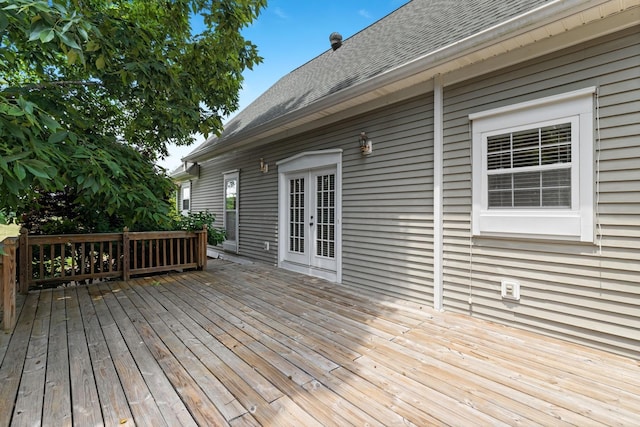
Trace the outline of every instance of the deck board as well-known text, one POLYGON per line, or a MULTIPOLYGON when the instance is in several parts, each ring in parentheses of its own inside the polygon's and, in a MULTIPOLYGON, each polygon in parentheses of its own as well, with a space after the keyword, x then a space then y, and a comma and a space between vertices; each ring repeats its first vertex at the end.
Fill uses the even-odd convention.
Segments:
POLYGON ((51 316, 51 309, 52 293, 46 293, 39 299, 37 309, 31 331, 31 338, 28 343, 28 347, 15 406, 15 415, 12 424, 16 426, 31 426, 40 423, 41 414, 44 400, 44 387, 46 375, 47 357, 49 342, 49 332, 51 316))
POLYGON ((101 425, 103 421, 98 393, 87 342, 87 338, 77 295, 77 288, 71 288, 65 291, 67 315, 67 329, 70 366, 71 396, 73 420, 77 425, 101 425))
MULTIPOLYGON (((32 328, 34 322, 38 304, 39 295, 34 293, 29 295, 26 299, 24 306, 19 315, 18 320, 0 367, 0 426, 8 426, 14 413, 16 399, 21 381, 29 345, 32 328)), ((42 403, 40 402, 35 405, 41 407, 42 403)), ((31 416, 30 414, 24 414, 27 418, 31 416)), ((40 385, 44 388, 44 383, 40 385)))
MULTIPOLYGON (((99 402, 98 408, 100 408, 105 426, 119 425, 124 426, 131 426, 135 424, 125 393, 120 380, 96 311, 93 300, 86 287, 76 288, 76 298, 81 311, 86 342, 93 371, 92 373, 87 373, 87 376, 94 376, 99 402)), ((104 317, 102 321, 107 325, 107 321, 104 317)), ((100 300, 101 296, 95 297, 100 300)))
POLYGON ((211 271, 164 275, 64 289, 32 292, 20 301, 18 322, 13 333, 0 335, 0 427, 12 425, 185 425, 274 426, 369 425, 373 426, 476 425, 595 425, 628 426, 640 424, 640 363, 634 360, 536 334, 452 313, 438 313, 423 305, 361 290, 351 291, 343 286, 262 265, 236 265, 212 262, 211 271))
POLYGON ((63 288, 52 291, 51 314, 45 388, 43 414, 43 425, 72 426, 71 394, 69 352, 67 328, 66 301, 63 288))

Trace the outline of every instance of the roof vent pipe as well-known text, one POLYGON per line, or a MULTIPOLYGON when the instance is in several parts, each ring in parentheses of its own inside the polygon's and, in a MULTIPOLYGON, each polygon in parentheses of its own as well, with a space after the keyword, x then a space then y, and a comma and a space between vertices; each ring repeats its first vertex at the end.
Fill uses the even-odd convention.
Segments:
POLYGON ((334 51, 341 47, 342 43, 342 35, 336 32, 334 32, 330 34, 329 38, 331 45, 331 46, 334 51))

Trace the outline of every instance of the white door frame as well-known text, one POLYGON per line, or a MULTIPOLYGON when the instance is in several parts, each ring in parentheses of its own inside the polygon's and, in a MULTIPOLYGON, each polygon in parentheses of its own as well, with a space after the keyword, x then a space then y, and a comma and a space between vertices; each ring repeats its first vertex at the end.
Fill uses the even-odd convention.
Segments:
POLYGON ((226 201, 227 193, 227 181, 232 180, 236 180, 235 218, 235 227, 234 232, 235 236, 235 240, 223 240, 222 245, 224 250, 235 253, 239 253, 239 170, 234 170, 223 173, 223 228, 227 230, 227 199, 226 201))
MULTIPOLYGON (((342 202, 342 149, 304 152, 277 162, 278 172, 278 267, 283 268, 340 283, 342 279, 342 202), (288 177, 294 174, 321 170, 335 167, 335 256, 336 266, 335 270, 329 270, 308 264, 292 262, 286 256, 288 250, 287 221, 289 205, 287 196, 288 192, 288 177)), ((313 238, 314 233, 307 229, 306 237, 313 238)))

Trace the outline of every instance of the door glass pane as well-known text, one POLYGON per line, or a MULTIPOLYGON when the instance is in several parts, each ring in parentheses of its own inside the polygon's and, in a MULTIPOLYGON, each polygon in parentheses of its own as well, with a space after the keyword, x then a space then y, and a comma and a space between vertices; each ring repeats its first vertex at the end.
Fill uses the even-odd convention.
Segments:
POLYGON ((305 237, 304 232, 305 228, 304 201, 304 178, 290 179, 289 210, 289 252, 305 253, 304 249, 305 237))
POLYGON ((316 218, 317 222, 316 237, 316 256, 331 258, 335 257, 335 174, 329 174, 327 175, 318 175, 316 178, 316 218))
POLYGON ((233 178, 225 181, 225 228, 227 240, 234 241, 236 240, 236 228, 237 206, 237 179, 233 178))

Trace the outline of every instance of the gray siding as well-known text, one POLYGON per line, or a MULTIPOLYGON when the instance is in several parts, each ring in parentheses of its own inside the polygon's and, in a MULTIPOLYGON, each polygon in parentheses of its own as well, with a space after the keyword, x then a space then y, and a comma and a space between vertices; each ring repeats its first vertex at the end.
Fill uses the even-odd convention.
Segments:
POLYGON ((223 156, 201 164, 201 178, 194 181, 192 192, 193 210, 210 209, 222 218, 222 172, 234 169, 240 169, 239 209, 240 213, 240 255, 272 264, 277 262, 278 183, 276 162, 302 152, 338 148, 343 148, 343 284, 351 286, 380 290, 387 294, 426 302, 432 300, 432 244, 433 240, 432 199, 432 157, 433 153, 432 132, 432 94, 377 111, 315 131, 247 151, 223 156), (363 158, 358 149, 358 136, 363 129, 373 141, 373 154, 363 158), (259 171, 260 157, 269 164, 269 172, 264 174, 259 171), (270 242, 270 251, 264 251, 264 242, 270 242))
POLYGON ((216 215, 216 227, 222 228, 223 214, 223 203, 222 196, 218 197, 213 195, 222 194, 222 187, 223 185, 221 172, 219 168, 224 162, 224 158, 218 158, 201 164, 199 177, 191 180, 191 212, 208 211, 216 215))
POLYGON ((349 133, 349 148, 345 150, 343 176, 343 283, 365 288, 372 288, 391 295, 432 303, 433 297, 433 127, 432 93, 405 105, 401 108, 386 109, 368 116, 362 127, 373 140, 373 153, 368 157, 361 157, 355 144, 358 127, 349 133))
POLYGON ((444 205, 444 296, 445 308, 526 328, 541 330, 553 335, 635 356, 640 348, 640 166, 640 39, 638 27, 630 30, 512 67, 465 83, 445 88, 444 205), (467 114, 588 87, 598 86, 600 143, 596 142, 595 158, 599 158, 599 194, 596 210, 597 222, 601 225, 597 244, 481 238, 470 236, 471 188, 471 146, 467 114), (514 278, 521 282, 521 301, 515 304, 504 303, 499 295, 501 278, 514 278))

